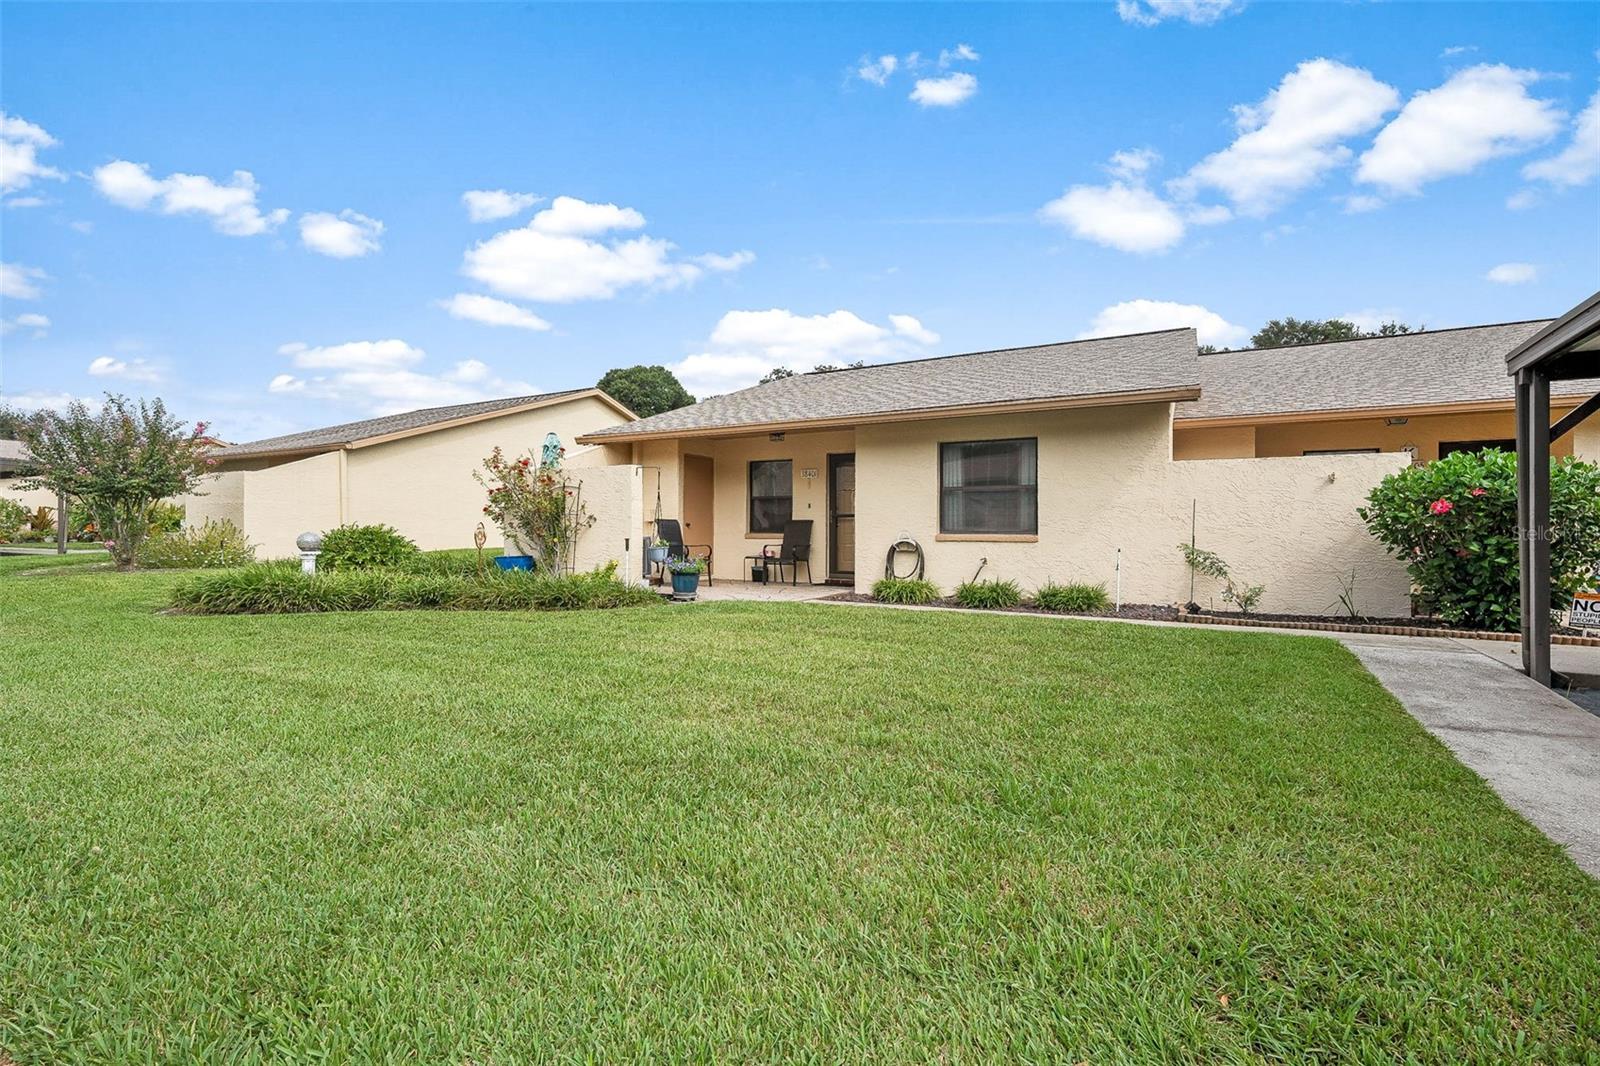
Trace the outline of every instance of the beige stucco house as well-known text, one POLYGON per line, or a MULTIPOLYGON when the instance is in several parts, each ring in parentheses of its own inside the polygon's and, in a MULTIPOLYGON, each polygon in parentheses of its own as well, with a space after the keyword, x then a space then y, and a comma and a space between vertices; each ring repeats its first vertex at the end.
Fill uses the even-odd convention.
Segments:
MULTIPOLYGON (((1410 585, 1402 568, 1368 535, 1355 510, 1382 476, 1450 448, 1511 437, 1511 384, 1504 372, 1504 354, 1545 323, 1522 323, 1334 344, 1199 356, 1194 331, 1184 329, 928 359, 786 378, 656 416, 587 432, 578 439, 639 470, 646 517, 680 518, 688 541, 710 543, 716 575, 744 577, 745 557, 779 540, 785 519, 811 519, 815 577, 867 590, 883 574, 890 547, 908 537, 922 546, 927 577, 947 589, 979 573, 1036 587, 1049 579, 1103 581, 1131 603, 1187 600, 1190 574, 1175 546, 1191 537, 1229 560, 1241 577, 1268 586, 1261 610, 1312 613, 1334 610, 1341 587, 1354 575, 1357 605, 1369 615, 1408 614, 1410 585)), ((1600 459, 1600 438, 1593 427, 1562 447, 1600 459)), ((1598 382, 1572 384, 1574 397, 1600 390, 1598 382)), ((1202 582, 1196 594, 1203 604, 1217 593, 1202 582)))
MULTIPOLYGON (((577 436, 634 421, 634 414, 601 391, 592 388, 411 411, 217 449, 218 475, 202 487, 202 494, 184 498, 189 524, 198 524, 207 518, 232 520, 265 557, 292 555, 297 534, 350 523, 391 525, 426 549, 471 547, 476 526, 483 518, 484 491, 471 475, 497 445, 509 454, 538 454, 547 433, 554 433, 569 448, 568 462, 573 468, 611 466, 605 448, 573 447, 577 436)), ((627 512, 613 520, 638 526, 627 512)), ((499 531, 488 529, 493 544, 500 544, 499 531)))

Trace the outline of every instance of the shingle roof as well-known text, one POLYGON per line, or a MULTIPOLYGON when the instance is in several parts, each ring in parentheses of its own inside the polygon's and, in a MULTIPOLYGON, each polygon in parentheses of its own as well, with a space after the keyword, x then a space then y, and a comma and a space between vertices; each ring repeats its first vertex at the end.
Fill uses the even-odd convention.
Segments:
MULTIPOLYGON (((1549 324, 1550 319, 1436 330, 1395 336, 1200 355, 1202 395, 1196 403, 1180 405, 1175 415, 1178 421, 1374 408, 1511 400, 1514 396, 1513 382, 1506 372, 1506 354, 1549 324)), ((1600 381, 1558 383, 1558 395, 1600 391, 1600 381)))
POLYGON ((581 436, 580 440, 624 439, 651 434, 709 432, 746 426, 783 425, 892 416, 899 413, 1167 391, 1193 391, 1198 383, 1195 331, 1181 329, 913 360, 831 372, 802 374, 707 399, 697 404, 581 436))
POLYGON ((0 472, 14 472, 22 469, 31 457, 31 453, 23 441, 4 439, 0 441, 0 472))
POLYGON ((215 457, 222 460, 286 453, 310 453, 335 450, 363 440, 424 429, 432 425, 481 416, 593 391, 588 388, 559 392, 504 398, 411 411, 223 447, 216 450, 215 457))

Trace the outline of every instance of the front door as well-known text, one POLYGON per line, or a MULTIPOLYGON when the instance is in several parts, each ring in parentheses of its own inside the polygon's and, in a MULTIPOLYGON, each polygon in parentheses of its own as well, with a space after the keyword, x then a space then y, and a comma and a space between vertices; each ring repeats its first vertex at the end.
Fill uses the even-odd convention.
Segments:
POLYGON ((828 567, 830 579, 853 580, 855 564, 855 455, 851 454, 832 454, 828 456, 828 567))
POLYGON ((713 543, 714 490, 713 461, 707 456, 684 454, 683 459, 683 485, 682 489, 684 538, 685 544, 708 545, 713 543))

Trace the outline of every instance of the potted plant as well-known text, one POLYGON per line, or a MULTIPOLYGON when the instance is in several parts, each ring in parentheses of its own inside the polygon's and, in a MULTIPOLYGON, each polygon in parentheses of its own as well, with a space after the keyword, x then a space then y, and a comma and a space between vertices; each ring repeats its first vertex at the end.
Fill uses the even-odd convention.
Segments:
POLYGON ((660 564, 666 561, 669 549, 668 541, 657 537, 647 545, 647 561, 652 564, 660 564))
POLYGON ((705 564, 703 559, 685 557, 669 559, 666 565, 672 577, 673 598, 679 600, 692 600, 696 598, 700 574, 704 571, 705 564))

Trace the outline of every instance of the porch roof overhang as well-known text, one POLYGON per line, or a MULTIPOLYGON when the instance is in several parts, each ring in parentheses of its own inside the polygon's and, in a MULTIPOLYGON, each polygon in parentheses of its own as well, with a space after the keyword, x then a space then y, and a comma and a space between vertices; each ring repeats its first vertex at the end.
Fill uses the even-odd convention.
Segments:
POLYGON ((1600 377, 1600 292, 1595 293, 1513 350, 1506 357, 1507 372, 1516 380, 1518 487, 1518 534, 1521 587, 1522 660, 1526 674, 1543 685, 1552 684, 1550 645, 1552 609, 1559 605, 1551 603, 1550 443, 1600 409, 1600 391, 1552 427, 1550 420, 1552 382, 1600 377))
MULTIPOLYGON (((1397 417, 1415 417, 1515 412, 1515 398, 1502 398, 1471 401, 1425 404, 1404 404, 1369 407, 1310 410, 1196 418, 1179 415, 1174 420, 1174 429, 1216 428, 1328 421, 1345 421, 1397 417)), ((1552 396, 1551 403, 1558 407, 1573 407, 1583 402, 1589 395, 1588 391, 1576 392, 1569 391, 1552 396)))
POLYGON ((770 433, 851 428, 858 426, 998 414, 1005 414, 1197 400, 1201 394, 1198 386, 1051 397, 999 403, 942 406, 879 412, 829 418, 765 421, 703 427, 687 427, 650 432, 600 433, 580 435, 575 440, 581 444, 622 444, 645 441, 748 436, 770 433))

